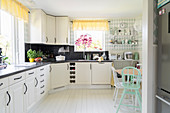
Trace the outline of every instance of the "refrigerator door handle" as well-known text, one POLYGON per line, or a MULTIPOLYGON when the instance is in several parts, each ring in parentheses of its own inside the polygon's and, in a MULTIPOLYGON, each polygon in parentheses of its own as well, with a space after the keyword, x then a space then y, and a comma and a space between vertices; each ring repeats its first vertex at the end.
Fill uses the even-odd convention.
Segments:
POLYGON ((157 98, 163 102, 170 106, 170 102, 168 102, 168 101, 163 98, 165 97, 161 97, 157 95, 156 94, 156 98, 157 98))

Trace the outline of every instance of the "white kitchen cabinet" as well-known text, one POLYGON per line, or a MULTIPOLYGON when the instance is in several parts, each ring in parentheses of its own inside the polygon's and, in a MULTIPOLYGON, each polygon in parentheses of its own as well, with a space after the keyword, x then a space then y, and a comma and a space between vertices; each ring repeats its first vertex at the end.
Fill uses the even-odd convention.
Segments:
POLYGON ((78 84, 91 84, 91 63, 76 63, 76 79, 77 77, 76 82, 78 84))
POLYGON ((68 63, 60 63, 56 64, 51 64, 51 89, 58 88, 59 87, 66 86, 68 84, 69 74, 69 68, 68 63))
POLYGON ((35 82, 36 84, 35 76, 33 76, 28 78, 27 77, 26 82, 27 88, 28 90, 26 94, 26 102, 25 100, 26 104, 25 107, 26 111, 32 110, 31 109, 34 105, 36 102, 36 100, 35 95, 36 97, 35 92, 35 84, 36 86, 35 82))
POLYGON ((46 33, 46 15, 42 10, 36 9, 35 10, 31 10, 30 19, 30 36, 29 43, 45 43, 47 42, 46 33))
POLYGON ((69 44, 70 34, 70 29, 69 18, 67 17, 56 17, 56 44, 69 44))
POLYGON ((47 44, 52 44, 56 43, 56 36, 55 31, 56 33, 55 25, 56 27, 55 21, 55 17, 53 16, 47 15, 47 20, 46 24, 47 28, 46 27, 46 32, 47 38, 46 36, 47 40, 47 44))
POLYGON ((10 100, 10 96, 8 92, 8 86, 7 88, 1 89, 0 92, 0 113, 9 113, 9 109, 7 105, 7 104, 10 100))
POLYGON ((31 111, 36 103, 44 97, 47 93, 49 89, 50 79, 50 65, 46 65, 41 67, 24 72, 16 74, 6 78, 0 79, 0 113, 26 113, 31 111), (41 92, 45 91, 44 92, 44 93, 41 92))
POLYGON ((94 63, 90 64, 92 65, 92 84, 110 84, 111 80, 111 63, 102 62, 100 63, 94 63))
POLYGON ((25 109, 24 109, 26 105, 25 102, 25 95, 27 92, 27 88, 25 84, 24 86, 24 82, 26 81, 23 81, 19 82, 15 84, 10 86, 9 89, 9 93, 11 97, 11 101, 9 103, 9 113, 25 113, 25 109))

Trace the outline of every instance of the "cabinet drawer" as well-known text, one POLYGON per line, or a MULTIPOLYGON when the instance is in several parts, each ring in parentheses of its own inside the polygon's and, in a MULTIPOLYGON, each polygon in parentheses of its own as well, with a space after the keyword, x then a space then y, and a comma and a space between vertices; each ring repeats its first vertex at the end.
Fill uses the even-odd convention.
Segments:
POLYGON ((21 73, 14 75, 10 77, 9 78, 9 85, 11 85, 20 81, 25 80, 25 77, 26 73, 24 72, 22 73, 21 73))
POLYGON ((6 78, 4 78, 0 79, 0 89, 2 89, 9 86, 7 85, 9 84, 8 81, 8 77, 6 78))
POLYGON ((43 66, 38 68, 37 69, 37 74, 45 73, 45 68, 46 70, 45 66, 43 66))
POLYGON ((40 93, 39 91, 40 95, 41 99, 45 94, 45 92, 46 94, 45 89, 40 89, 40 93))
POLYGON ((45 83, 45 79, 40 79, 39 82, 40 85, 45 83))
POLYGON ((33 70, 26 71, 26 78, 31 77, 36 75, 36 69, 31 69, 33 70))
POLYGON ((38 75, 39 78, 42 79, 40 78, 45 78, 45 73, 42 73, 38 75))

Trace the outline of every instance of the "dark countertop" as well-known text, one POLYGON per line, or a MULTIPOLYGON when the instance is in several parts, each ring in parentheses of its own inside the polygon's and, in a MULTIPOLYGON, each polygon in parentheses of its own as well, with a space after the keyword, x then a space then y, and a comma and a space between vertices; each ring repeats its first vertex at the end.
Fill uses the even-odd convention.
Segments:
MULTIPOLYGON (((60 63, 75 62, 99 62, 99 61, 93 60, 67 60, 65 61, 52 61, 44 62, 40 64, 36 65, 37 64, 30 66, 21 66, 9 65, 6 69, 0 70, 0 79, 6 77, 16 74, 21 72, 28 71, 28 70, 33 69, 46 65, 53 63, 60 63)), ((105 61, 101 61, 102 62, 114 62, 110 60, 103 60, 105 61)))
MULTIPOLYGON (((96 60, 67 60, 65 61, 48 61, 51 63, 61 63, 74 62, 100 62, 96 60)), ((114 62, 111 60, 102 60, 104 61, 100 61, 103 62, 114 62)))
POLYGON ((26 71, 28 70, 37 68, 43 66, 50 64, 51 63, 40 63, 42 64, 37 64, 30 66, 21 66, 9 65, 6 69, 0 70, 0 79, 6 77, 11 76, 11 75, 26 71))

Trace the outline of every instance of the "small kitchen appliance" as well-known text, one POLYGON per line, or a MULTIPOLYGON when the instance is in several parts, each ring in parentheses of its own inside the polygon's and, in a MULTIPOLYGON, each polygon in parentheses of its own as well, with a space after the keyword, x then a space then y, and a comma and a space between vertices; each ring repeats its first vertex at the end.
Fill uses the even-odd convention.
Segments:
POLYGON ((131 52, 124 52, 124 59, 127 60, 133 60, 133 53, 131 52))
POLYGON ((64 61, 65 60, 65 56, 59 55, 61 56, 56 56, 56 61, 64 61))

